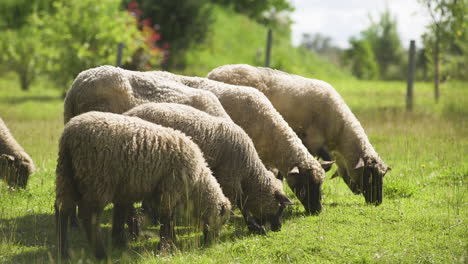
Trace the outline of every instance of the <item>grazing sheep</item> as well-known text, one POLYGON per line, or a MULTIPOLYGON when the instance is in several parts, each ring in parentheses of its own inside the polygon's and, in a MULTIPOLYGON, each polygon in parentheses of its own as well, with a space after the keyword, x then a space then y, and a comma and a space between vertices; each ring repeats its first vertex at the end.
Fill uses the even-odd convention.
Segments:
POLYGON ((30 173, 31 175, 35 170, 34 163, 30 157, 13 137, 3 120, 0 117, 0 179, 4 179, 7 184, 11 187, 25 188, 27 184, 30 173))
POLYGON ((274 177, 273 173, 267 170, 258 156, 252 141, 242 129, 231 121, 223 118, 215 117, 186 105, 163 103, 148 103, 136 107, 123 114, 133 116, 164 126, 179 130, 191 138, 201 149, 214 175, 220 184, 223 192, 233 204, 238 204, 251 231, 265 233, 264 229, 257 224, 254 219, 259 219, 260 223, 270 222, 273 231, 279 231, 281 227, 281 213, 285 206, 291 203, 284 193, 282 183, 274 177), (249 215, 251 211, 254 218, 249 215))
POLYGON ((229 118, 217 98, 212 93, 191 88, 169 80, 161 78, 149 72, 145 72, 131 71, 111 66, 100 66, 100 67, 89 69, 80 73, 74 81, 71 87, 68 91, 64 103, 64 123, 66 123, 73 117, 82 113, 90 111, 112 112, 120 114, 139 104, 150 102, 169 102, 189 105, 215 116, 219 116, 229 118))
MULTIPOLYGON (((278 168, 281 173, 287 175, 286 179, 289 185, 304 206, 307 213, 319 213, 321 209, 321 185, 326 174, 320 164, 308 151, 301 141, 279 113, 275 109, 266 96, 257 90, 250 87, 236 86, 198 77, 189 77, 172 74, 168 72, 153 72, 154 74, 171 79, 191 87, 209 91, 216 95, 224 108, 234 122, 243 128, 252 139, 262 161, 270 168, 278 168)), ((324 167, 332 165, 325 162, 324 167)))
POLYGON ((340 96, 332 86, 325 82, 290 74, 272 69, 239 64, 240 65, 227 65, 216 68, 208 74, 208 78, 232 84, 255 87, 266 95, 275 107, 283 116, 300 137, 311 153, 318 153, 321 148, 325 147, 330 150, 338 166, 338 173, 353 192, 357 194, 362 193, 368 203, 380 204, 382 200, 383 177, 390 168, 381 159, 372 146, 360 123, 340 96))
POLYGON ((145 199, 150 201, 159 208, 161 225, 160 234, 161 240, 160 245, 164 248, 171 246, 175 241, 173 209, 179 202, 192 201, 192 212, 203 225, 205 241, 209 240, 218 233, 224 222, 229 216, 230 202, 224 195, 217 181, 212 175, 198 146, 180 132, 144 121, 138 118, 102 112, 89 112, 71 119, 66 125, 60 140, 56 184, 56 199, 55 204, 59 253, 63 256, 67 256, 67 228, 68 218, 78 204, 79 214, 96 258, 105 258, 106 254, 100 231, 100 218, 103 208, 110 203, 114 204, 113 228, 112 232, 113 240, 119 243, 123 240, 123 222, 129 213, 125 210, 133 207, 133 203, 145 199))

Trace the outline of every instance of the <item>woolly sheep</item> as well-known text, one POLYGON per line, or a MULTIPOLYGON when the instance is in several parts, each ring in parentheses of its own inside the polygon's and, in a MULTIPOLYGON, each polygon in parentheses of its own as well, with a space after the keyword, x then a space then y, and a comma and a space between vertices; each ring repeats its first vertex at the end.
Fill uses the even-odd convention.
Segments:
POLYGON ((272 231, 278 231, 281 227, 281 213, 285 206, 292 203, 285 195, 281 181, 275 178, 272 172, 267 170, 258 156, 252 141, 242 129, 231 121, 223 118, 215 117, 186 105, 163 103, 148 103, 136 107, 123 114, 133 116, 164 126, 179 130, 191 138, 201 149, 214 175, 220 184, 224 193, 233 204, 238 204, 251 231, 262 233, 266 232, 253 219, 257 219, 260 223, 270 222, 272 231), (254 217, 250 217, 250 211, 254 217))
POLYGON ((381 159, 372 146, 360 123, 333 87, 327 83, 319 80, 310 79, 267 68, 255 67, 243 64, 237 65, 227 65, 216 68, 208 74, 208 78, 232 84, 255 87, 266 95, 300 137, 311 153, 317 153, 321 148, 325 147, 330 150, 338 166, 338 173, 354 193, 364 195, 366 202, 380 204, 382 200, 383 177, 390 168, 381 159))
POLYGON ((4 179, 7 184, 11 187, 25 188, 27 184, 30 173, 31 175, 35 170, 35 166, 31 158, 24 150, 14 138, 7 127, 3 120, 0 117, 0 179, 4 179))
POLYGON ((66 123, 73 117, 82 113, 90 111, 95 111, 110 112, 119 114, 124 112, 139 104, 150 102, 169 102, 189 105, 215 116, 220 116, 229 119, 229 117, 224 110, 217 98, 212 93, 191 88, 169 80, 160 78, 150 72, 145 72, 131 71, 111 66, 101 66, 81 72, 74 81, 71 87, 67 92, 64 103, 64 123, 66 123))
MULTIPOLYGON (((235 123, 242 127, 251 138, 262 161, 270 168, 278 168, 281 173, 287 175, 287 182, 296 195, 304 206, 307 213, 317 213, 321 211, 321 185, 325 176, 325 172, 317 160, 311 155, 298 137, 265 96, 257 90, 250 87, 230 85, 205 78, 181 76, 165 72, 153 72, 154 74, 174 80, 191 87, 209 91, 216 95, 226 111, 235 123)), ((325 162, 324 167, 332 165, 325 162)))
POLYGON ((160 231, 161 245, 164 249, 175 242, 173 209, 179 202, 188 201, 193 202, 193 212, 202 223, 206 242, 218 231, 229 215, 230 203, 223 193, 219 185, 208 167, 198 146, 180 132, 144 121, 138 118, 99 112, 89 112, 71 119, 66 125, 60 140, 56 184, 56 199, 55 204, 59 252, 63 256, 67 256, 67 221, 75 206, 79 206, 79 214, 96 258, 105 258, 106 254, 100 231, 100 218, 103 208, 111 202, 118 210, 114 210, 112 237, 117 242, 123 241, 123 222, 127 213, 124 209, 131 208, 133 203, 145 199, 150 199, 160 210, 161 227, 160 231))

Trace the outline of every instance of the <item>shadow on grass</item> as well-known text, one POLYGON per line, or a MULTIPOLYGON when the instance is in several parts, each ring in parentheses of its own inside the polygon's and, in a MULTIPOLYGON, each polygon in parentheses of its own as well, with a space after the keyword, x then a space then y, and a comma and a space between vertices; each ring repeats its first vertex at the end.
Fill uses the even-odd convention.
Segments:
POLYGON ((64 99, 60 96, 51 96, 43 95, 45 96, 37 95, 27 95, 29 96, 15 97, 8 96, 4 97, 0 97, 0 103, 9 104, 19 104, 24 103, 29 101, 33 101, 38 103, 43 102, 60 101, 64 99))
MULTIPOLYGON (((52 214, 33 214, 10 219, 4 219, 0 218, 0 233, 1 243, 5 243, 11 247, 8 255, 0 257, 0 262, 5 261, 8 263, 51 263, 57 261, 57 248, 55 230, 55 216, 52 214)), ((111 241, 112 208, 105 210, 102 215, 101 228, 105 242, 107 246, 107 251, 112 260, 128 259, 130 261, 145 255, 155 256, 161 254, 158 250, 159 236, 159 226, 149 225, 146 219, 141 236, 135 241, 128 240, 129 242, 125 248, 112 248, 111 241)), ((82 227, 70 228, 68 241, 71 252, 71 263, 94 260, 85 234, 82 227)), ((180 225, 176 227, 178 246, 177 252, 188 252, 198 250, 202 251, 210 246, 204 247, 202 241, 202 232, 188 226, 180 225)), ((224 232, 220 235, 219 242, 231 241, 241 239, 244 237, 257 236, 249 233, 242 217, 234 217, 226 224, 224 232)), ((295 214, 286 214, 284 218, 294 217, 295 214)))

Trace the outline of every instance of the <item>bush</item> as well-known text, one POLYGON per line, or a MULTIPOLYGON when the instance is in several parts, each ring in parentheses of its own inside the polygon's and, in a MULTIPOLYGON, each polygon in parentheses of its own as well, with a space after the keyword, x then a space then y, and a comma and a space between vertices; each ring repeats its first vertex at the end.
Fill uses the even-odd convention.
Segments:
POLYGON ((44 55, 46 63, 45 68, 49 74, 59 87, 67 88, 78 73, 89 68, 105 64, 115 64, 118 43, 123 43, 125 47, 122 60, 124 62, 131 60, 131 55, 139 48, 147 49, 142 33, 138 30, 135 18, 125 11, 120 10, 120 0, 103 0, 99 1, 89 0, 75 0, 71 1, 54 1, 54 12, 42 14, 35 22, 43 31, 43 38, 45 46, 44 55))

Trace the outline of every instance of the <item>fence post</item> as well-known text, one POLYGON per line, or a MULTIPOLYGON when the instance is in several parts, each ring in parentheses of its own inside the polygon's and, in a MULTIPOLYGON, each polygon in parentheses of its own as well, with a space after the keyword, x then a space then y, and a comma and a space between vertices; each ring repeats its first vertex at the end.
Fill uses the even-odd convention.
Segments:
POLYGON ((118 43, 117 56, 116 65, 117 67, 121 67, 122 66, 122 62, 123 48, 124 47, 123 43, 119 42, 121 43, 118 43))
POLYGON ((410 44, 409 54, 408 67, 407 86, 406 105, 406 109, 410 112, 413 108, 413 87, 415 68, 416 65, 415 60, 415 41, 411 39, 410 44))
POLYGON ((270 27, 268 30, 267 41, 266 52, 265 63, 265 67, 270 67, 270 58, 271 54, 272 40, 272 30, 270 27))

